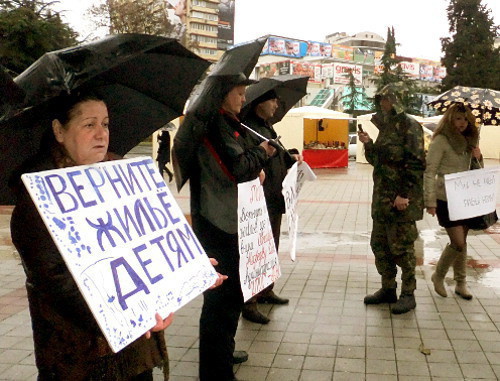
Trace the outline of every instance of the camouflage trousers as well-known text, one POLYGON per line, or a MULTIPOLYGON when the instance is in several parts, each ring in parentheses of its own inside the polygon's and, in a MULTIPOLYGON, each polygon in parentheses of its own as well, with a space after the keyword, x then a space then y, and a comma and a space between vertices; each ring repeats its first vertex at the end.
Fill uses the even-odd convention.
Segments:
POLYGON ((396 288, 397 265, 400 267, 402 272, 401 277, 402 283, 401 294, 412 294, 416 288, 416 281, 415 274, 416 260, 414 248, 414 243, 418 236, 418 233, 415 222, 390 223, 374 220, 370 243, 373 252, 375 256, 375 262, 378 273, 381 275, 383 289, 396 288))

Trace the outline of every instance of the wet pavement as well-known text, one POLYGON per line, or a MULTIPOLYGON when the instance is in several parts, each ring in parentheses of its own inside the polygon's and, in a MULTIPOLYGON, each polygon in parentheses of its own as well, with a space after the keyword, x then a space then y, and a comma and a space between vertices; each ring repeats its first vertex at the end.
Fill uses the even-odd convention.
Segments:
MULTIPOLYGON (((236 348, 248 351, 250 356, 247 362, 235 367, 238 380, 315 380, 500 380, 500 224, 486 232, 472 232, 469 236, 467 279, 474 298, 468 302, 455 295, 452 270, 446 276, 447 299, 435 294, 430 278, 441 251, 448 241, 445 231, 438 226, 435 218, 428 215, 418 223, 420 234, 416 244, 417 258, 417 309, 403 315, 391 315, 389 305, 365 306, 362 301, 364 296, 379 289, 380 283, 369 244, 371 226, 370 205, 372 188, 371 166, 350 161, 349 168, 314 170, 319 177, 315 183, 306 183, 301 192, 299 206, 299 236, 296 261, 292 263, 287 254, 288 236, 283 231, 280 249, 282 276, 274 287, 280 295, 290 298, 289 306, 260 305, 260 309, 272 319, 268 325, 258 325, 241 319, 236 338, 236 348)), ((11 207, 0 207, 0 380, 36 380, 30 322, 24 286, 24 274, 18 257, 10 241, 9 223, 11 207)), ((198 297, 176 313, 173 325, 167 329, 166 335, 171 363, 171 381, 196 380, 198 364, 198 322, 202 300, 198 297)), ((188 214, 189 197, 186 186, 176 197, 182 209, 188 214)), ((487 161, 486 167, 499 165, 498 161, 487 161)), ((160 379, 159 373, 155 373, 155 379, 160 379)))

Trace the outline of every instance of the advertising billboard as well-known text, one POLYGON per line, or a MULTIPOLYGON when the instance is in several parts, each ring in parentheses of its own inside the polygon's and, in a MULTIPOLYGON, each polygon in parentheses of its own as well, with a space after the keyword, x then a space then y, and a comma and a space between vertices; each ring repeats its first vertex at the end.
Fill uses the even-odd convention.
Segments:
POLYGON ((333 79, 334 83, 341 84, 349 84, 349 72, 353 73, 356 85, 362 85, 362 66, 358 65, 339 63, 334 63, 334 68, 333 72, 334 74, 333 79))
POLYGON ((292 61, 291 65, 291 69, 292 73, 290 74, 299 75, 306 75, 310 77, 308 82, 314 82, 318 83, 322 80, 321 76, 322 66, 321 64, 311 63, 306 62, 292 61))
POLYGON ((266 78, 281 75, 285 75, 290 74, 290 61, 280 61, 282 62, 277 62, 261 64, 258 68, 258 79, 266 78))
POLYGON ((399 64, 403 72, 413 79, 418 79, 420 75, 420 64, 413 62, 403 61, 399 63, 399 64))
POLYGON ((308 41, 307 54, 307 56, 318 57, 331 57, 332 53, 332 45, 328 43, 325 43, 313 41, 308 41))
POLYGON ((332 45, 332 51, 331 55, 334 59, 335 58, 348 61, 352 61, 354 57, 354 50, 352 47, 339 45, 332 45))
POLYGON ((264 55, 276 55, 288 57, 303 57, 306 55, 308 47, 307 43, 303 41, 288 39, 277 37, 269 37, 265 45, 261 54, 264 55))
POLYGON ((218 7, 218 37, 217 48, 223 50, 227 50, 230 46, 234 45, 234 31, 235 9, 235 0, 220 0, 218 7))

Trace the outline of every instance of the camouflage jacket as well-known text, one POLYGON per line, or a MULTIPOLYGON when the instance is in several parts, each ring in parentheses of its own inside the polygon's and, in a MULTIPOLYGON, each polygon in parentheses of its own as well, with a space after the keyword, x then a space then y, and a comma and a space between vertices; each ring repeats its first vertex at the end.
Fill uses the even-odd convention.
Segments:
POLYGON ((366 157, 369 163, 374 166, 373 175, 374 185, 372 203, 372 219, 380 221, 394 222, 415 221, 423 218, 423 175, 425 168, 425 159, 423 135, 423 130, 418 122, 404 113, 396 113, 393 109, 392 112, 384 115, 381 111, 374 115, 371 121, 379 130, 379 134, 375 142, 371 141, 364 144, 366 157), (394 200, 398 196, 409 199, 409 207, 403 211, 399 211, 393 206, 394 200))

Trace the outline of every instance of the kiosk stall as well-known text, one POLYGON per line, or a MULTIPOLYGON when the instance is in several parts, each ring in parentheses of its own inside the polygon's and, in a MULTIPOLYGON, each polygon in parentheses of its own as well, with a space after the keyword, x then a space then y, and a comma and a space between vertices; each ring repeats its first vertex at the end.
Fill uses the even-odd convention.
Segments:
POLYGON ((291 109, 283 119, 274 126, 278 134, 282 136, 281 141, 287 148, 294 148, 301 149, 305 160, 311 168, 323 168, 348 167, 348 122, 351 115, 314 106, 305 106, 291 109))

